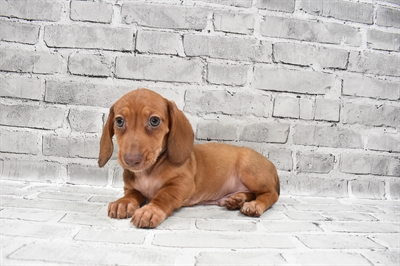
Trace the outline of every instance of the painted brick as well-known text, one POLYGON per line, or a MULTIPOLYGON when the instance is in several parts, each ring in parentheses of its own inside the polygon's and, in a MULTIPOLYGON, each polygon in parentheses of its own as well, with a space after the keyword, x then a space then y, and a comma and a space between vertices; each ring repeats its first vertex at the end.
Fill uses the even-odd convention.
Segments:
POLYGON ((397 67, 400 65, 400 56, 394 54, 371 52, 350 52, 349 65, 348 69, 353 72, 373 74, 381 75, 394 76, 400 76, 400 68, 397 67))
POLYGON ((67 168, 69 179, 69 183, 76 184, 87 185, 102 186, 106 186, 108 182, 108 169, 104 168, 101 169, 96 166, 81 165, 75 164, 69 164, 67 168))
POLYGON ((295 9, 295 0, 283 0, 279 1, 271 0, 262 0, 257 2, 257 7, 261 9, 265 9, 275 11, 281 11, 286 12, 293 13, 295 9))
POLYGON ((303 265, 307 265, 314 264, 322 265, 328 261, 335 261, 335 264, 342 265, 367 265, 371 262, 362 255, 358 253, 345 252, 341 251, 337 252, 328 251, 330 252, 313 250, 312 252, 306 253, 299 253, 293 254, 299 264, 303 265))
POLYGON ((229 32, 234 33, 248 34, 252 34, 254 30, 254 15, 245 13, 216 11, 214 14, 214 23, 215 31, 229 32))
POLYGON ((296 167, 297 171, 301 172, 324 173, 328 173, 333 170, 335 159, 335 157, 331 154, 327 154, 311 152, 298 152, 296 155, 297 159, 297 163, 296 167))
POLYGON ((245 252, 237 250, 233 250, 230 252, 223 252, 219 251, 207 252, 201 252, 196 258, 196 265, 202 266, 213 265, 256 265, 261 263, 259 262, 268 262, 268 264, 280 266, 281 265, 287 265, 287 261, 283 258, 281 254, 274 252, 261 252, 259 251, 245 252))
POLYGON ((0 32, 0 40, 5 41, 22 43, 27 44, 35 44, 38 42, 40 26, 38 25, 30 25, 32 24, 17 22, 0 20, 0 26, 2 30, 0 32))
POLYGON ((368 30, 367 41, 368 46, 374 49, 382 50, 395 51, 400 51, 400 34, 396 33, 392 33, 371 29, 372 30, 368 30))
POLYGON ((257 66, 255 68, 255 87, 258 89, 274 91, 290 92, 308 94, 325 94, 335 84, 335 78, 333 75, 322 73, 307 71, 302 71, 286 69, 273 69, 269 67, 257 66))
POLYGON ((215 58, 244 61, 267 62, 272 62, 272 46, 270 43, 261 41, 260 42, 255 39, 251 39, 239 37, 225 36, 199 35, 188 34, 184 36, 183 42, 186 56, 203 56, 215 58), (247 47, 247 49, 243 49, 243 47, 247 47))
POLYGON ((79 232, 74 238, 75 240, 84 241, 89 241, 102 242, 113 243, 136 244, 143 244, 146 236, 146 232, 142 231, 122 230, 116 230, 109 228, 97 230, 92 228, 82 228, 79 232))
POLYGON ((316 42, 332 44, 339 44, 343 43, 352 46, 359 46, 361 43, 361 34, 357 29, 350 26, 340 24, 325 22, 318 22, 302 20, 290 18, 285 18, 268 16, 261 22, 260 31, 261 35, 268 37, 272 37, 292 39, 303 41, 316 42))
POLYGON ((40 161, 22 160, 20 159, 16 160, 0 160, 0 173, 1 177, 5 179, 22 180, 37 181, 44 182, 59 182, 61 177, 65 176, 66 171, 65 167, 58 163, 49 161, 40 161))
POLYGON ((0 96, 4 97, 19 98, 35 100, 40 100, 43 98, 42 93, 42 81, 38 78, 14 77, 0 77, 0 96))
POLYGON ((400 127, 400 106, 394 106, 386 104, 377 105, 360 103, 355 103, 347 102, 343 104, 342 110, 343 114, 343 123, 350 124, 360 124, 376 126, 383 126, 400 127))
POLYGON ((99 146, 99 138, 86 138, 82 137, 78 138, 71 138, 60 136, 51 136, 44 136, 43 141, 43 154, 50 156, 70 157, 89 158, 98 158, 99 146))
POLYGON ((92 76, 105 77, 110 76, 112 71, 113 60, 110 56, 106 56, 101 54, 88 54, 77 53, 70 55, 69 59, 68 68, 71 74, 92 76))
POLYGON ((183 82, 200 83, 202 79, 203 65, 199 59, 187 59, 171 57, 135 56, 118 56, 116 63, 116 74, 118 78, 133 79, 139 79, 161 81, 170 81, 183 82))
POLYGON ((367 148, 371 150, 383 151, 396 152, 400 152, 400 134, 395 134, 386 133, 382 134, 369 134, 368 139, 367 148))
POLYGON ((96 22, 111 23, 112 19, 113 11, 113 6, 109 3, 100 3, 85 1, 72 1, 71 4, 70 19, 77 21, 85 21, 96 22))
POLYGON ((32 128, 45 129, 56 129, 62 127, 64 121, 65 113, 65 109, 59 107, 51 106, 33 106, 20 104, 10 105, 6 105, 0 104, 1 113, 0 116, 0 123, 4 125, 16 126, 20 126, 32 128))
POLYGON ((321 146, 325 147, 344 148, 362 148, 364 147, 362 139, 362 136, 359 131, 344 128, 336 127, 321 126, 307 125, 295 125, 295 131, 293 135, 293 143, 297 145, 321 146))
POLYGON ((62 2, 58 0, 9 0, 5 1, 2 1, 0 7, 0 16, 4 16, 14 18, 19 18, 29 20, 52 21, 59 21, 61 17, 63 6, 62 2))
POLYGON ((390 27, 400 28, 400 20, 399 22, 400 11, 397 9, 387 8, 389 7, 378 6, 377 11, 377 13, 376 24, 381 26, 390 27))
POLYGON ((127 2, 122 5, 121 17, 124 23, 129 24, 137 23, 138 25, 156 28, 186 29, 199 30, 204 29, 207 24, 207 18, 210 11, 206 8, 194 7, 186 7, 178 5, 165 5, 149 4, 134 2, 127 2))
POLYGON ((298 237, 300 241, 304 243, 307 247, 312 248, 319 249, 323 249, 328 246, 334 249, 352 249, 350 248, 359 249, 383 248, 382 247, 365 236, 353 235, 349 236, 337 235, 299 235, 298 237))
POLYGON ((152 31, 144 30, 140 30, 137 35, 136 44, 136 50, 142 53, 161 54, 184 55, 183 48, 182 37, 179 33, 171 32, 152 31))
POLYGON ((200 220, 196 220, 196 226, 199 230, 212 231, 242 231, 247 232, 256 231, 256 224, 255 222, 243 221, 239 221, 221 220, 217 222, 218 221, 207 219, 208 220, 202 219, 198 219, 200 220))
POLYGON ((47 46, 51 47, 70 48, 98 49, 122 51, 126 51, 133 50, 134 44, 134 35, 135 33, 133 28, 119 28, 104 26, 97 26, 66 25, 57 24, 53 25, 49 25, 45 26, 44 36, 44 40, 47 46))
POLYGON ((288 124, 280 123, 264 123, 260 122, 258 123, 254 123, 246 124, 241 130, 239 137, 240 140, 255 142, 280 143, 286 143, 289 135, 290 127, 288 124))
POLYGON ((247 78, 249 70, 250 70, 250 66, 246 65, 235 65, 215 63, 209 63, 207 71, 207 81, 213 84, 221 84, 235 86, 244 86, 247 82, 247 78))
POLYGON ((269 149, 268 152, 268 159, 272 161, 278 170, 288 171, 292 171, 293 169, 293 163, 292 152, 291 150, 283 149, 269 149))
POLYGON ((23 131, 0 127, 0 144, 1 142, 0 150, 3 152, 19 153, 28 154, 39 154, 40 152, 39 146, 41 142, 39 133, 35 131, 23 131))
POLYGON ((397 181, 393 181, 389 182, 390 186, 389 191, 390 189, 390 195, 391 199, 395 200, 399 200, 400 198, 400 182, 396 180, 397 181))
POLYGON ((302 44, 282 43, 278 43, 273 45, 274 51, 274 61, 284 63, 296 65, 307 66, 318 66, 324 68, 329 68, 346 69, 347 63, 349 53, 345 50, 333 48, 323 47, 318 47, 307 45, 302 44))
POLYGON ((326 17, 332 17, 337 19, 368 24, 373 24, 373 15, 374 9, 373 5, 368 3, 351 2, 340 0, 342 1, 336 1, 324 0, 320 1, 306 0, 301 2, 300 8, 308 13, 325 16, 326 17))
POLYGON ((231 6, 248 8, 252 6, 252 0, 200 0, 200 1, 208 3, 223 5, 231 6))
POLYGON ((270 103, 270 97, 265 95, 238 93, 231 93, 227 91, 205 91, 187 90, 185 97, 186 104, 184 108, 186 112, 199 114, 212 113, 232 114, 239 115, 253 115, 261 117, 267 117, 268 115, 270 103))
POLYGON ((346 173, 363 174, 385 175, 388 176, 400 176, 400 158, 396 156, 395 157, 380 155, 363 154, 357 153, 343 153, 341 160, 341 171, 346 173))
POLYGON ((300 103, 300 118, 303 119, 310 120, 314 119, 314 100, 306 98, 300 98, 299 105, 300 103))
POLYGON ((8 220, 2 220, 2 234, 6 235, 15 236, 23 235, 26 237, 32 237, 45 238, 50 235, 53 237, 67 237, 71 233, 72 229, 71 227, 62 226, 58 225, 52 225, 41 223, 13 220, 12 221, 8 220))
POLYGON ((276 117, 280 117, 299 118, 300 116, 300 99, 298 98, 294 98, 282 96, 278 96, 274 99, 274 103, 273 116, 276 117))
POLYGON ((0 51, 0 70, 10 72, 22 72, 44 74, 50 74, 63 72, 62 71, 64 63, 62 59, 59 55, 46 52, 25 52, 21 53, 21 51, 12 49, 8 49, 2 48, 0 51))
POLYGON ((339 121, 340 109, 340 105, 339 101, 335 100, 325 99, 321 99, 317 98, 315 104, 315 120, 319 120, 337 122, 339 121))
POLYGON ((393 100, 400 100, 400 88, 398 83, 386 80, 383 80, 367 77, 363 75, 356 75, 346 74, 343 78, 343 86, 342 93, 345 95, 365 97, 393 100))
POLYGON ((377 180, 352 180, 350 184, 352 188, 351 188, 353 195, 357 197, 358 198, 379 199, 385 199, 385 182, 377 180))
POLYGON ((196 136, 197 139, 208 140, 236 140, 237 138, 237 124, 235 123, 228 123, 224 122, 224 123, 217 121, 204 120, 200 122, 199 123, 197 127, 196 136))
POLYGON ((71 108, 69 113, 68 115, 68 119, 70 126, 73 131, 85 133, 97 133, 101 131, 102 130, 103 122, 102 117, 103 119, 103 115, 101 112, 93 110, 83 110, 71 108))

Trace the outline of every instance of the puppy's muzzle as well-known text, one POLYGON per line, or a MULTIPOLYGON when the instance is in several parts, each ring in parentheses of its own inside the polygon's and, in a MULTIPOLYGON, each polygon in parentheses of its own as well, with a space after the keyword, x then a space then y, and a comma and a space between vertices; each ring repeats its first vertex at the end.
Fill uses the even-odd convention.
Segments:
POLYGON ((139 154, 125 154, 124 157, 124 161, 128 166, 132 167, 136 167, 140 165, 143 159, 143 155, 139 154))

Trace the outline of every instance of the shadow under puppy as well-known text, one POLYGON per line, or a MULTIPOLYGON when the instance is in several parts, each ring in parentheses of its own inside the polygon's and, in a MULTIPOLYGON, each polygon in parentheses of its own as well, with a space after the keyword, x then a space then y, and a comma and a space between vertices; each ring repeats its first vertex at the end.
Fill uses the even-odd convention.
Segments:
POLYGON ((136 226, 142 228, 155 228, 177 208, 199 204, 217 204, 233 210, 238 208, 244 214, 250 216, 259 216, 277 201, 280 193, 280 184, 275 166, 266 158, 252 149, 224 144, 212 143, 194 145, 194 133, 188 120, 173 102, 148 89, 140 89, 129 92, 119 99, 110 109, 110 113, 103 130, 100 142, 100 150, 98 163, 100 167, 104 166, 110 158, 113 152, 113 145, 112 138, 115 134, 119 146, 118 161, 124 169, 123 177, 124 183, 124 197, 110 203, 108 207, 108 216, 112 218, 128 218, 133 216, 131 222, 136 226))

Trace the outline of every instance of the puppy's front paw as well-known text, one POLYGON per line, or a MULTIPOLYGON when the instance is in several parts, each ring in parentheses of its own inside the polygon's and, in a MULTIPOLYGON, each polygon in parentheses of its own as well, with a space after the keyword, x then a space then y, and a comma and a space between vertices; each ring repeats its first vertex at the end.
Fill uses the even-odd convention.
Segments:
POLYGON ((139 206, 136 202, 131 200, 131 199, 122 198, 114 202, 109 203, 108 208, 108 216, 111 218, 123 219, 132 217, 134 213, 139 207, 139 206))
POLYGON ((161 222, 165 220, 166 216, 166 214, 160 209, 158 207, 152 206, 149 204, 137 210, 136 211, 131 221, 136 227, 141 228, 154 228, 158 226, 161 222))
POLYGON ((257 217, 261 216, 261 215, 264 211, 263 205, 263 204, 258 202, 254 200, 254 201, 244 203, 241 209, 240 208, 240 212, 248 216, 257 217))

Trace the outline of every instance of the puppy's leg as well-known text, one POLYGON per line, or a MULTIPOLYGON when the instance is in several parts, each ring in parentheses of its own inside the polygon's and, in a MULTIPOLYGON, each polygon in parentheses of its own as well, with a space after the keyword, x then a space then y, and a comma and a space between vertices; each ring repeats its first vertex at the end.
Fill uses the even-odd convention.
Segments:
POLYGON ((108 216, 111 218, 123 219, 132 217, 136 210, 140 208, 140 205, 144 203, 145 202, 145 198, 143 197, 141 193, 135 190, 131 190, 127 191, 126 189, 125 194, 127 194, 123 197, 114 202, 109 203, 108 208, 108 216))
POLYGON ((242 213, 248 216, 259 217, 263 213, 276 202, 278 198, 278 194, 274 191, 272 192, 266 192, 259 195, 257 197, 255 200, 249 202, 245 202, 240 210, 242 213))
POLYGON ((225 201, 225 207, 226 205, 227 209, 232 210, 240 209, 242 208, 244 203, 247 202, 254 200, 256 198, 254 193, 244 192, 239 192, 239 193, 232 195, 225 201))

